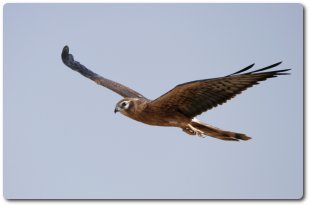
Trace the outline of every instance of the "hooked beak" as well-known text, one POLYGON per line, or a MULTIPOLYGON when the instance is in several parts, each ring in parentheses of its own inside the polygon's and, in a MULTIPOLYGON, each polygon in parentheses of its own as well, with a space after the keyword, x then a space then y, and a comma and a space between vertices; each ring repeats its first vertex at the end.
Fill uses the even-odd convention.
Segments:
POLYGON ((119 107, 116 107, 114 111, 115 115, 118 111, 119 113, 119 107))

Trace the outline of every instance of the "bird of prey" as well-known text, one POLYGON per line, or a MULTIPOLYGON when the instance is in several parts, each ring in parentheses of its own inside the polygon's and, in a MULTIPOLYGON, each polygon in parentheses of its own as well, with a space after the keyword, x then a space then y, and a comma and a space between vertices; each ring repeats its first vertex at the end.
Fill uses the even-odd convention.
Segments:
POLYGON ((226 102, 250 87, 257 84, 261 81, 281 75, 287 75, 290 69, 286 69, 273 71, 265 71, 279 65, 281 62, 250 72, 246 72, 254 66, 253 64, 241 70, 224 77, 198 80, 180 84, 161 96, 154 100, 150 100, 139 93, 121 84, 103 77, 93 72, 78 62, 74 60, 73 55, 69 53, 69 46, 64 46, 61 56, 63 63, 73 70, 101 85, 119 94, 124 98, 116 104, 114 112, 119 112, 126 116, 135 120, 149 125, 164 126, 179 127, 185 132, 190 135, 197 135, 202 137, 209 136, 223 140, 235 141, 252 139, 244 134, 223 130, 204 123, 194 118, 200 114, 226 102))

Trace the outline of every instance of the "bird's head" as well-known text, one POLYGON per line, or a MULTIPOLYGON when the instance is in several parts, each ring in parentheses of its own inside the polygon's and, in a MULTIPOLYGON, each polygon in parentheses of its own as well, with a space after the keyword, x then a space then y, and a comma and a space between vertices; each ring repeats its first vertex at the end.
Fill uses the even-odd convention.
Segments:
POLYGON ((134 111, 138 101, 138 99, 134 98, 125 98, 123 99, 117 103, 115 108, 114 113, 120 112, 121 113, 126 116, 134 111))

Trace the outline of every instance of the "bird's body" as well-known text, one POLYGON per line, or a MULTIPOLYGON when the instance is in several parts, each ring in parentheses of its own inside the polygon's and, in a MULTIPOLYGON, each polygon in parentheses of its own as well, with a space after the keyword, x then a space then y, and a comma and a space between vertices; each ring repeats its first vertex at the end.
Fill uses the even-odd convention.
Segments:
POLYGON ((150 100, 137 92, 125 86, 113 81, 100 76, 73 59, 73 57, 69 52, 69 48, 65 46, 62 53, 62 60, 67 66, 99 84, 119 94, 125 98, 117 103, 114 112, 119 112, 128 117, 135 120, 149 125, 162 126, 178 127, 188 134, 193 135, 204 136, 208 135, 219 139, 235 141, 242 140, 247 140, 251 138, 244 134, 227 131, 208 125, 196 119, 196 116, 223 103, 239 94, 243 91, 261 81, 281 75, 286 75, 289 69, 264 72, 260 72, 278 66, 281 62, 269 66, 252 72, 242 73, 253 67, 253 64, 239 71, 227 76, 218 78, 198 80, 181 84, 154 100, 150 100))
POLYGON ((188 117, 180 111, 170 110, 167 111, 157 107, 152 107, 152 101, 144 99, 134 98, 125 98, 118 103, 115 112, 120 112, 124 115, 130 118, 143 123, 154 126, 158 126, 179 127, 185 132, 190 135, 195 135, 202 136, 206 135, 210 136, 224 140, 228 140, 237 141, 238 139, 247 140, 251 138, 243 134, 226 131, 220 129, 204 123, 195 118, 188 117), (122 109, 120 105, 124 102, 127 102, 129 108, 122 109))
POLYGON ((168 126, 179 127, 187 125, 191 120, 191 119, 179 112, 172 111, 160 112, 163 111, 159 108, 151 106, 151 101, 149 100, 134 98, 126 98, 120 101, 121 102, 128 101, 130 105, 129 109, 123 110, 119 110, 122 114, 137 121, 150 125, 157 126, 168 126))

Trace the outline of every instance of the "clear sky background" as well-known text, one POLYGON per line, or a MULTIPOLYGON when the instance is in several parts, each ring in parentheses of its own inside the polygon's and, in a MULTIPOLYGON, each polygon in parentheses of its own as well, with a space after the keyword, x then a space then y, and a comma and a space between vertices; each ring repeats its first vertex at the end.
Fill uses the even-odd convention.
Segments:
POLYGON ((132 4, 45 4, 7 4, 4 8, 4 194, 6 198, 110 198, 153 198, 200 198, 225 199, 246 198, 300 198, 303 194, 303 10, 300 4, 151 4, 146 5, 132 4), (68 45, 77 60, 99 74, 122 83, 153 99, 180 83, 193 80, 227 75, 253 63, 257 69, 282 60, 279 69, 293 68, 291 75, 268 80, 246 91, 227 103, 199 116, 200 120, 223 129, 244 133, 254 138, 246 142, 227 142, 208 137, 204 139, 187 135, 177 128, 153 127, 139 123, 113 112, 116 103, 122 97, 104 88, 99 86, 63 65, 60 58, 61 51, 64 45, 68 45))

